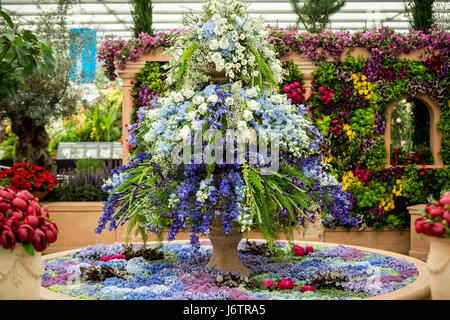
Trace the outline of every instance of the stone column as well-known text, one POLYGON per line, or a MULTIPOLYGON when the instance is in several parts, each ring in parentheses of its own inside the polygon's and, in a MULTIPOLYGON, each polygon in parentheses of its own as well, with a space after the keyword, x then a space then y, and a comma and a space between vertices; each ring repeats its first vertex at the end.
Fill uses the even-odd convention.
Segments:
POLYGON ((409 256, 419 259, 426 262, 428 256, 429 250, 429 241, 421 234, 417 234, 414 227, 416 219, 422 217, 420 213, 419 214, 419 209, 423 209, 427 206, 424 204, 418 204, 420 205, 411 206, 407 208, 409 212, 410 216, 410 221, 411 225, 410 232, 410 247, 409 256))
POLYGON ((128 160, 128 133, 127 129, 130 124, 131 118, 131 113, 133 109, 133 101, 131 91, 137 80, 137 74, 144 66, 147 61, 169 62, 169 56, 164 54, 164 48, 156 48, 150 53, 141 55, 137 61, 133 62, 127 62, 124 70, 120 70, 116 65, 116 70, 118 70, 118 74, 123 81, 122 90, 123 99, 122 106, 122 149, 123 147, 122 163, 126 164, 128 160))

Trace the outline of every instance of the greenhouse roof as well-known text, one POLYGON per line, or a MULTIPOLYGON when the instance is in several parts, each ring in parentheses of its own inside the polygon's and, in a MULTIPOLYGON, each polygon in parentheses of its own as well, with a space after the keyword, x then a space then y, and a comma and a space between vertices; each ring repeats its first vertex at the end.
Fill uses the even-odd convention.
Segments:
MULTIPOLYGON (((348 0, 346 5, 331 18, 331 29, 336 30, 344 29, 351 31, 357 31, 366 28, 377 28, 381 26, 388 26, 397 31, 407 31, 409 27, 407 19, 404 13, 404 6, 403 1, 375 0, 362 1, 348 0)), ((87 27, 97 30, 99 37, 106 36, 127 38, 131 37, 130 27, 132 23, 129 0, 81 0, 82 4, 77 6, 72 13, 70 27, 87 27)), ((153 0, 153 26, 156 31, 167 31, 181 27, 181 20, 182 14, 190 9, 196 11, 201 8, 201 0, 153 0)), ((296 16, 292 11, 291 6, 288 0, 250 0, 249 10, 251 15, 262 15, 268 24, 283 27, 295 25, 296 16)), ((34 0, 0 0, 3 9, 13 16, 22 18, 24 25, 31 24, 36 18, 38 14, 34 0)), ((437 6, 445 16, 450 14, 449 6, 447 1, 437 1, 437 6)), ((46 0, 48 8, 55 7, 56 0, 46 0)), ((300 24, 299 29, 304 28, 300 24)))

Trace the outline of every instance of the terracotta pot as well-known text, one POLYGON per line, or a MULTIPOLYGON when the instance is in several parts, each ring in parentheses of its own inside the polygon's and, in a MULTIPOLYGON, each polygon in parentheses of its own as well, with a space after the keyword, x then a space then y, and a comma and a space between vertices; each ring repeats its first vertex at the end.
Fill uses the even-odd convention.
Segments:
POLYGON ((224 234, 222 227, 222 223, 220 219, 216 219, 212 224, 209 231, 209 238, 212 244, 213 252, 210 260, 206 266, 209 268, 215 268, 230 272, 239 272, 247 274, 250 274, 251 270, 245 267, 240 260, 237 249, 242 238, 242 234, 239 228, 239 224, 235 223, 232 224, 232 228, 229 234, 224 234))
POLYGON ((431 295, 433 300, 450 300, 450 239, 430 236, 432 237, 427 236, 430 246, 430 250, 427 262, 427 267, 431 276, 431 295))
POLYGON ((39 199, 39 201, 43 200, 45 196, 46 196, 48 192, 46 191, 41 191, 37 190, 32 192, 32 195, 39 199))
POLYGON ((35 252, 34 256, 29 256, 23 249, 22 245, 19 242, 11 253, 11 250, 0 249, 0 300, 38 300, 40 295, 41 278, 44 272, 44 268, 41 258, 41 253, 35 252))

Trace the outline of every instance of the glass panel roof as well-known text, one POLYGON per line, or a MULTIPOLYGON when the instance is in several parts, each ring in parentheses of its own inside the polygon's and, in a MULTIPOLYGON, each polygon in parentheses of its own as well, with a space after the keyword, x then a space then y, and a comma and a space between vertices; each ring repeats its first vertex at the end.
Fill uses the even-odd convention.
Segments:
MULTIPOLYGON (((346 4, 339 12, 332 16, 330 28, 334 30, 340 30, 359 31, 365 28, 377 28, 383 25, 388 26, 398 31, 403 32, 409 29, 407 19, 403 12, 403 1, 370 0, 366 1, 347 0, 346 4)), ((109 36, 115 38, 127 38, 131 37, 130 27, 132 23, 128 0, 82 0, 82 4, 75 7, 72 13, 70 27, 87 27, 97 30, 100 39, 109 36)), ((190 9, 197 10, 201 9, 201 0, 153 0, 153 26, 156 31, 167 31, 181 27, 181 22, 182 13, 190 9)), ((268 24, 283 27, 296 24, 296 16, 292 11, 291 6, 288 0, 250 0, 249 12, 253 15, 262 15, 268 24)), ((13 16, 20 17, 25 25, 36 19, 37 10, 33 0, 0 0, 2 7, 13 16)), ((450 17, 450 8, 447 1, 437 1, 436 5, 441 9, 444 17, 450 17)), ((47 0, 46 7, 55 7, 56 0, 47 0)), ((300 30, 304 27, 300 25, 300 30)))

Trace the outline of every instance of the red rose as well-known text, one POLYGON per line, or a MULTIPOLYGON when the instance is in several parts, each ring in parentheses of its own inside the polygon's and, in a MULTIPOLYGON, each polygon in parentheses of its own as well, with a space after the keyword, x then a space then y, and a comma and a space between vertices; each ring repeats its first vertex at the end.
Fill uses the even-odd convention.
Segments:
POLYGON ((55 242, 57 239, 57 233, 50 229, 49 229, 44 232, 45 234, 45 238, 46 242, 50 244, 55 242))
POLYGON ((36 251, 40 252, 44 251, 47 247, 46 243, 45 242, 45 235, 43 231, 39 229, 35 229, 30 233, 29 240, 29 241, 33 246, 36 251))
POLYGON ((10 249, 15 246, 16 240, 15 235, 9 227, 4 226, 3 229, 0 234, 0 243, 3 247, 5 249, 10 249))
POLYGON ((445 231, 445 225, 440 222, 435 222, 434 224, 433 222, 432 228, 433 236, 440 237, 442 237, 444 235, 445 231))
POLYGON ((445 210, 442 216, 442 217, 447 223, 450 227, 450 210, 445 210))
POLYGON ((29 225, 34 229, 38 227, 39 225, 39 218, 37 216, 31 215, 29 215, 25 217, 24 222, 29 225))
POLYGON ((20 210, 20 211, 25 212, 27 211, 27 203, 23 200, 19 198, 14 198, 12 201, 12 206, 20 210))
POLYGON ((28 242, 29 237, 33 229, 30 225, 26 224, 21 224, 17 231, 17 236, 19 240, 19 241, 23 243, 28 242))

